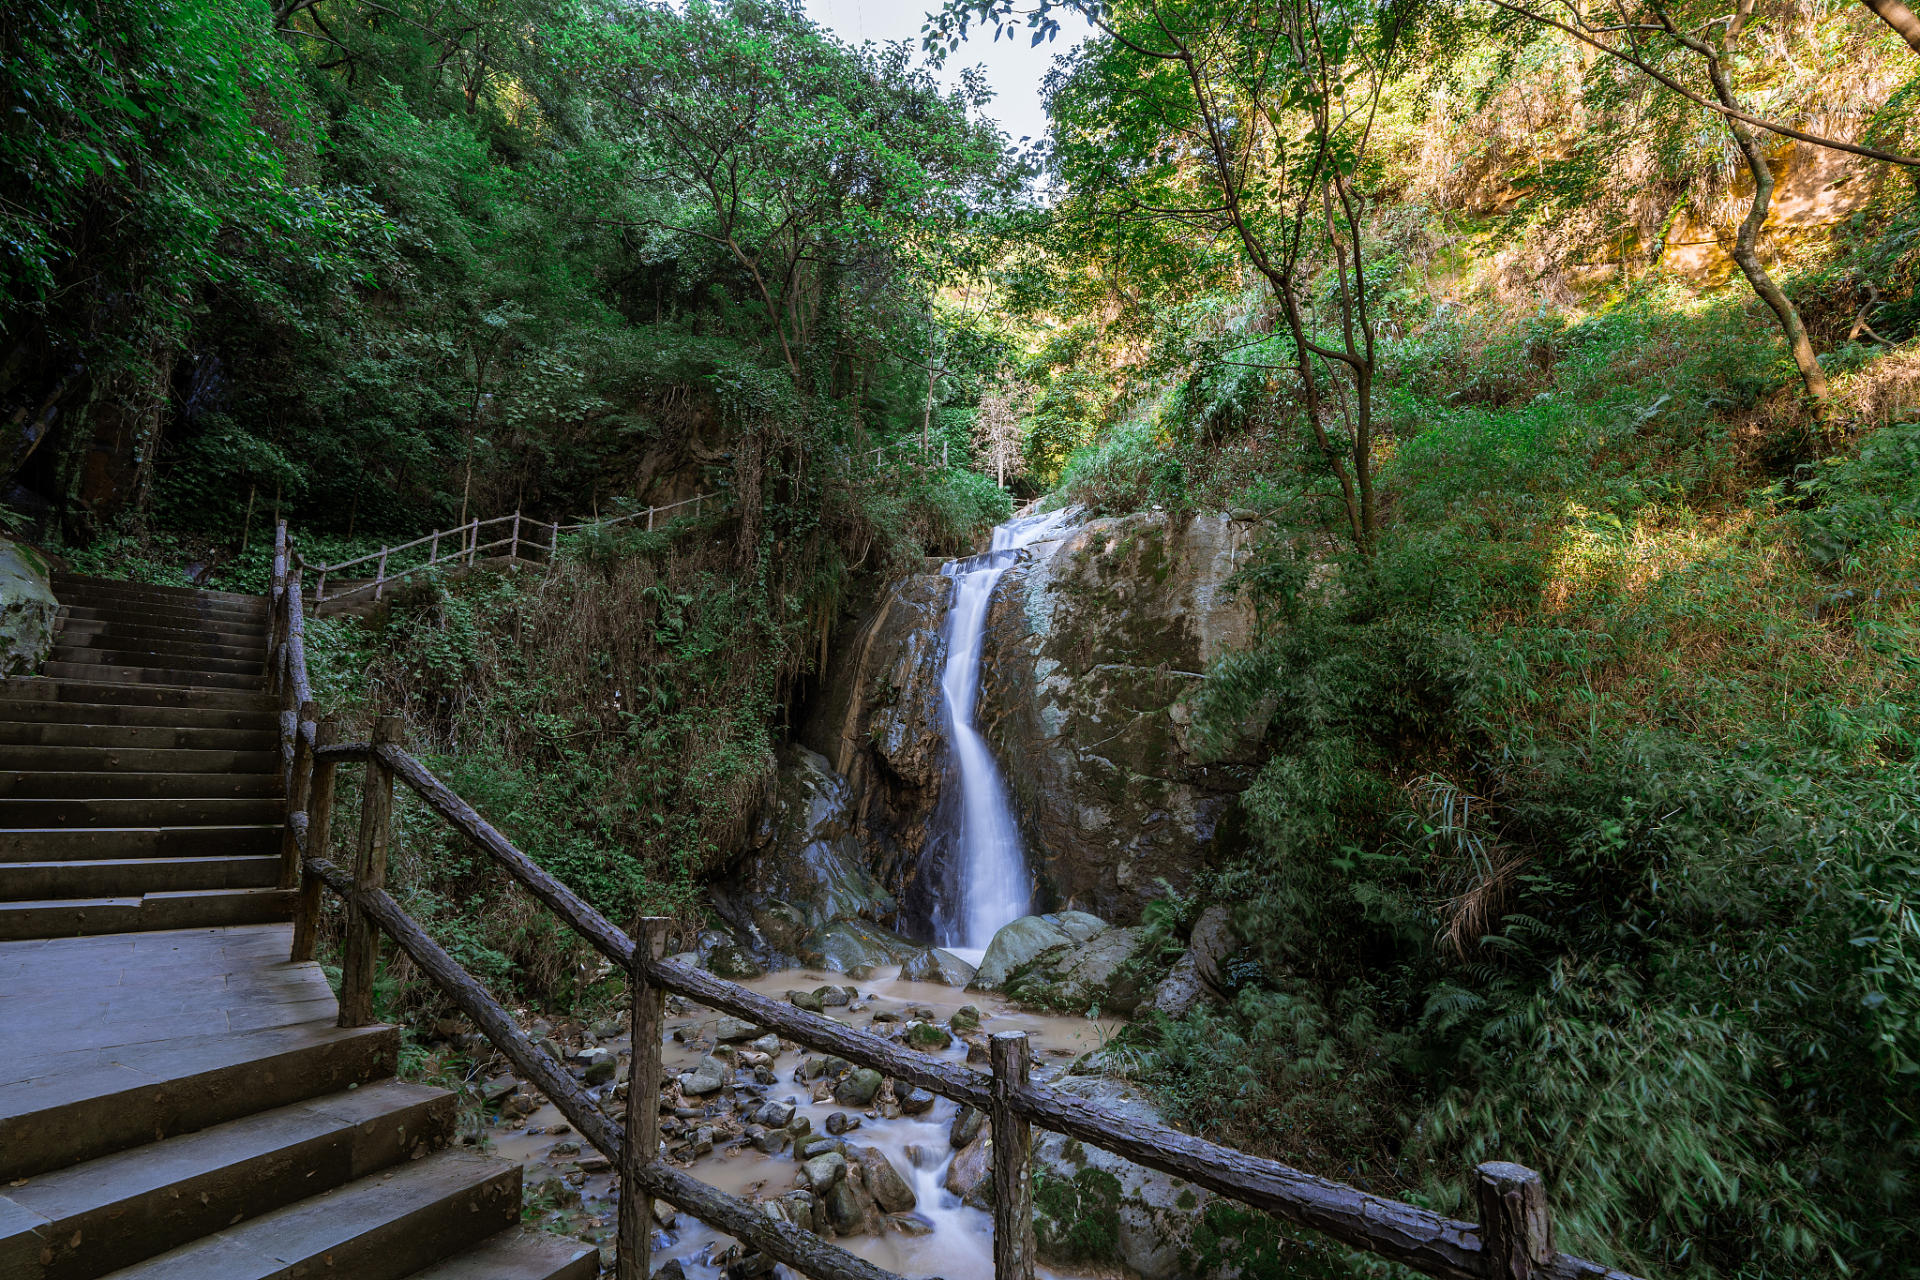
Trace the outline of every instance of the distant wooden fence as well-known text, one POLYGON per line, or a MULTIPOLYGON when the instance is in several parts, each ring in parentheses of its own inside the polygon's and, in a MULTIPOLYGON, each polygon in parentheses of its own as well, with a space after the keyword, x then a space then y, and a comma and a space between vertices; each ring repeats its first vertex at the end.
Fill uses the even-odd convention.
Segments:
POLYGON ((333 564, 302 563, 317 575, 312 603, 316 609, 323 603, 366 595, 378 601, 389 584, 442 564, 470 564, 488 552, 503 551, 510 558, 519 558, 525 553, 539 553, 551 560, 562 532, 609 527, 643 519, 649 531, 668 514, 691 506, 691 516, 698 517, 703 505, 718 501, 719 495, 703 493, 674 504, 637 510, 621 516, 588 518, 575 523, 537 522, 518 511, 484 521, 477 519, 450 529, 436 531, 417 539, 333 564), (325 594, 328 577, 340 577, 341 571, 361 565, 371 565, 373 576, 329 597, 325 594), (481 530, 505 525, 505 532, 482 543, 481 530), (399 565, 392 562, 415 552, 415 563, 399 565), (417 557, 420 548, 426 548, 424 560, 417 557))
POLYGON ((332 722, 318 722, 306 678, 299 570, 288 568, 284 522, 277 535, 269 634, 273 686, 283 698, 282 735, 288 782, 282 884, 301 888, 292 960, 312 959, 322 886, 341 897, 348 909, 340 1003, 341 1026, 369 1025, 378 933, 383 931, 479 1026, 490 1041, 620 1173, 616 1275, 619 1280, 649 1280, 649 1200, 656 1197, 815 1280, 894 1280, 899 1277, 667 1165, 658 1158, 663 993, 674 993, 988 1114, 994 1137, 994 1256, 996 1280, 1033 1280, 1035 1263, 1031 1185, 1031 1126, 1060 1132, 1425 1274, 1458 1280, 1636 1280, 1630 1275, 1556 1251, 1541 1176, 1515 1163, 1482 1163, 1471 1174, 1479 1223, 1459 1221, 1162 1127, 1148 1125, 1031 1082, 1025 1033, 1001 1033, 990 1038, 990 1075, 925 1055, 663 958, 668 920, 641 917, 631 938, 528 858, 401 746, 402 719, 382 716, 368 742, 334 743, 332 722), (608 1119, 559 1064, 516 1025, 503 1006, 394 902, 384 889, 394 781, 399 779, 629 977, 633 1047, 623 1125, 608 1119), (342 763, 367 767, 358 831, 347 867, 330 861, 333 776, 342 763))

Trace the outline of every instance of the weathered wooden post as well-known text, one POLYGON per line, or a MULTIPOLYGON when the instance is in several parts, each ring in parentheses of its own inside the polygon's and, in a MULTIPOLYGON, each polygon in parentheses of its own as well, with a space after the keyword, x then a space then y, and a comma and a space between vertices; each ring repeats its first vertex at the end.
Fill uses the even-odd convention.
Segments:
MULTIPOLYGON (((307 849, 310 856, 324 859, 328 856, 336 762, 316 758, 306 796, 306 811, 308 816, 307 849)), ((290 959, 295 962, 312 960, 316 943, 323 882, 303 869, 299 883, 300 892, 296 901, 294 938, 290 959)), ((333 745, 337 734, 337 723, 331 716, 315 725, 315 748, 333 745)))
POLYGON ((478 544, 478 530, 480 523, 476 516, 469 527, 467 541, 468 541, 467 562, 470 567, 473 563, 477 554, 478 544))
POLYGON ((281 686, 280 654, 282 643, 285 613, 284 593, 287 565, 287 524, 283 519, 276 522, 267 616, 267 645, 264 674, 270 690, 278 690, 281 686))
POLYGON ((339 1001, 339 1026, 349 1028, 369 1025, 373 1022, 372 991, 378 948, 378 931, 371 917, 361 910, 359 894, 384 888, 392 805, 393 773, 378 756, 378 747, 400 742, 404 720, 398 716, 382 716, 377 720, 365 773, 360 826, 354 866, 354 896, 349 901, 339 1001))
MULTIPOLYGON (((311 748, 304 729, 315 721, 316 707, 312 701, 301 703, 297 712, 293 743, 294 751, 292 768, 287 790, 286 807, 287 817, 283 830, 281 853, 282 862, 279 888, 284 890, 298 887, 301 876, 301 857, 294 833, 294 816, 308 810, 313 761, 311 748)), ((309 813, 309 831, 312 819, 309 813)))
POLYGON ((510 559, 517 559, 520 536, 520 529, 521 515, 517 509, 512 518, 511 532, 510 559))
POLYGON ((642 1171, 655 1160, 658 1148, 661 1032, 664 992, 647 975, 645 963, 663 958, 669 918, 640 917, 634 932, 634 960, 629 974, 631 1049, 618 1212, 616 1280, 649 1280, 652 1194, 642 1187, 642 1171))
POLYGON ((1012 1094, 1029 1082, 1030 1048, 1025 1032, 1001 1032, 991 1036, 992 1103, 990 1111, 994 1207, 993 1257, 996 1280, 1033 1280, 1035 1267, 1031 1170, 1032 1140, 1030 1123, 1012 1109, 1012 1094))
POLYGON ((1543 1179, 1539 1173, 1510 1162, 1486 1162, 1475 1167, 1475 1193, 1479 1211, 1481 1244, 1488 1275, 1496 1280, 1526 1280, 1552 1263, 1556 1257, 1543 1179))
POLYGON ((389 548, 383 545, 377 565, 375 599, 379 600, 384 594, 385 573, 389 548))
POLYGON ((654 529, 655 513, 656 509, 650 505, 647 512, 647 531, 651 533, 654 529))
POLYGON ((430 567, 437 563, 438 555, 438 544, 441 536, 441 532, 437 530, 431 534, 429 565, 430 567))

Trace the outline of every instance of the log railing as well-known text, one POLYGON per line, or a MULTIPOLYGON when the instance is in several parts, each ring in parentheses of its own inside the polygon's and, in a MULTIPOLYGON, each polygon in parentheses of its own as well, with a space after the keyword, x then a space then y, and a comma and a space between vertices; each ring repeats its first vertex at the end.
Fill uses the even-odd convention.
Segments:
POLYGON ((340 1008, 341 1025, 370 1024, 377 935, 384 933, 475 1023, 522 1077, 532 1082, 620 1173, 616 1276, 621 1280, 648 1280, 650 1257, 648 1203, 657 1198, 816 1280, 898 1280, 886 1271, 661 1162, 658 1147, 662 995, 670 992, 988 1114, 994 1132, 994 1259, 997 1280, 1033 1280, 1035 1264, 1031 1192, 1031 1128, 1060 1132, 1425 1274, 1455 1280, 1635 1280, 1623 1273, 1555 1250, 1542 1178, 1520 1165, 1495 1162, 1476 1167, 1471 1190, 1480 1222, 1461 1221, 1161 1127, 1142 1123, 1030 1081, 1025 1034, 1004 1032, 991 1038, 989 1074, 926 1055, 663 958, 668 920, 641 917, 631 937, 527 857, 401 746, 401 719, 380 717, 368 742, 332 743, 332 722, 316 722, 303 668, 298 577, 284 573, 284 533, 276 549, 272 671, 288 711, 289 808, 284 844, 301 890, 292 959, 312 959, 322 886, 343 899, 348 913, 340 1008), (497 999, 394 902, 383 886, 395 780, 485 852, 628 977, 633 1044, 623 1124, 611 1120, 552 1058, 520 1029, 497 999), (367 766, 359 826, 350 869, 331 861, 331 807, 335 769, 352 763, 367 766))
POLYGON ((302 565, 316 574, 313 606, 370 593, 373 599, 381 599, 388 585, 439 565, 471 564, 486 553, 502 552, 509 558, 545 557, 550 563, 562 533, 608 527, 645 519, 648 531, 686 507, 693 518, 720 499, 719 495, 703 493, 677 503, 636 510, 621 516, 583 518, 574 523, 536 521, 518 511, 484 521, 477 519, 447 530, 437 530, 418 539, 333 564, 306 563, 302 565), (326 593, 327 579, 356 566, 370 566, 371 577, 329 597, 326 593), (394 561, 408 559, 411 552, 414 563, 399 564, 394 561), (492 531, 483 543, 482 529, 492 531))

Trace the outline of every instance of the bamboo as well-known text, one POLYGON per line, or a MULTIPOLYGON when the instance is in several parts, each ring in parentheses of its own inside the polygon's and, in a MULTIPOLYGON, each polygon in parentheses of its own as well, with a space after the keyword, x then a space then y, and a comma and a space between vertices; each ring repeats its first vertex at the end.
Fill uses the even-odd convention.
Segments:
POLYGON ((353 873, 355 893, 350 897, 339 1000, 339 1027, 360 1027, 373 1023, 372 992, 379 940, 372 920, 364 914, 360 904, 365 892, 384 888, 391 823, 393 772, 379 759, 378 745, 399 742, 404 724, 400 716, 382 716, 377 720, 373 740, 375 748, 364 778, 360 828, 353 873))

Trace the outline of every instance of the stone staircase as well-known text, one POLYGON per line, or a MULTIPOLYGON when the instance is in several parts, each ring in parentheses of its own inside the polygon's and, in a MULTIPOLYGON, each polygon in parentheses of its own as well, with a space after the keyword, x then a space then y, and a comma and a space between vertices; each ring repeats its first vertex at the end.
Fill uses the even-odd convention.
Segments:
POLYGON ((393 1078, 399 1039, 394 1027, 338 1028, 334 997, 315 963, 290 963, 292 893, 276 888, 282 802, 275 704, 264 691, 265 603, 258 598, 59 576, 53 587, 66 610, 44 678, 0 681, 0 1279, 81 1280, 105 1276, 159 1280, 258 1280, 329 1275, 377 1280, 585 1280, 599 1274, 596 1249, 520 1229, 521 1168, 454 1145, 455 1096, 393 1078))

